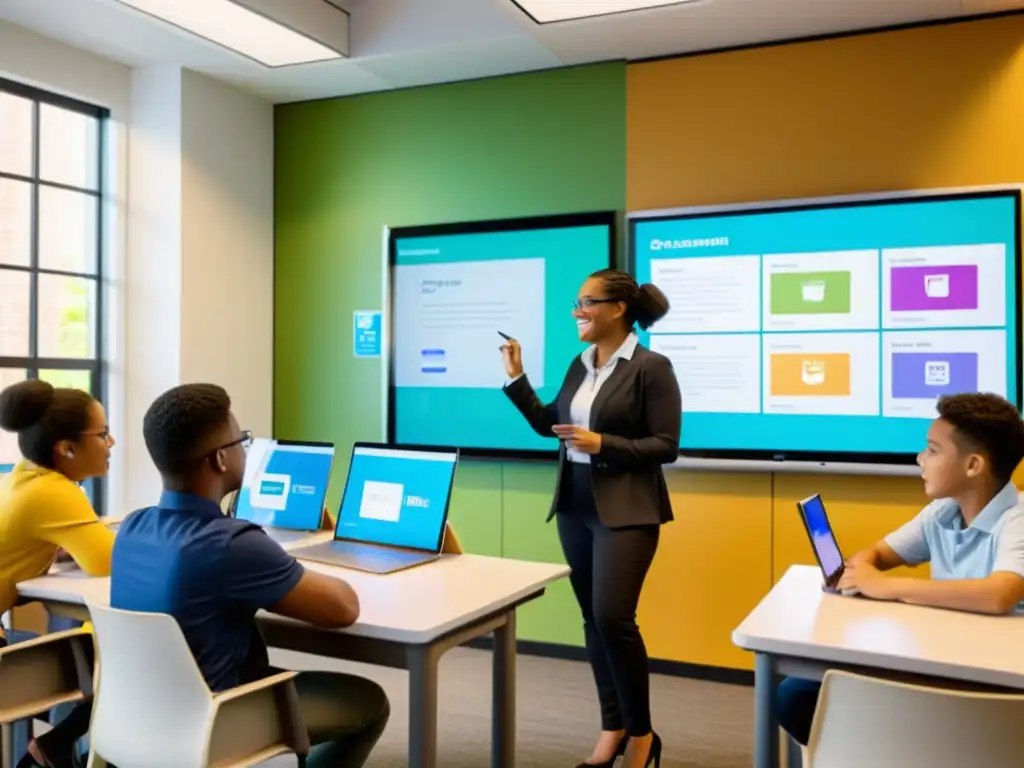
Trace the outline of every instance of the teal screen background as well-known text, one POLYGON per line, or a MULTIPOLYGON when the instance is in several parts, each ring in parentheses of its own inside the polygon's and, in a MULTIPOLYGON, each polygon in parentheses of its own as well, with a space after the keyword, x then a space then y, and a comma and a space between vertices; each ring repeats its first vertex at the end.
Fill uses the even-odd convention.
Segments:
MULTIPOLYGON (((581 285, 592 272, 611 266, 612 260, 610 225, 453 234, 423 237, 394 237, 395 267, 420 264, 434 264, 543 257, 545 264, 544 297, 545 317, 544 386, 536 391, 545 404, 554 400, 571 361, 586 347, 579 340, 571 306, 581 285), (440 255, 401 254, 402 250, 418 251, 439 250, 440 255)), ((400 444, 449 446, 470 449, 505 451, 556 451, 556 440, 536 435, 502 391, 506 376, 498 347, 504 342, 495 331, 493 356, 478 362, 493 372, 494 388, 391 387, 391 429, 393 441, 400 444)), ((402 330, 392 323, 391 333, 397 339, 402 330)), ((497 328, 515 337, 516 328, 497 328)))
MULTIPOLYGON (((994 329, 1006 331, 1007 391, 1009 399, 1016 402, 1020 367, 1018 325, 1018 218, 1016 193, 996 196, 905 200, 806 209, 764 211, 633 221, 631 244, 635 274, 639 282, 651 282, 651 258, 704 258, 812 252, 1004 243, 1005 247, 1006 324, 994 329), (651 240, 706 240, 727 238, 728 245, 699 246, 669 250, 651 248, 651 240)), ((783 452, 806 451, 839 454, 915 454, 922 449, 931 419, 887 418, 882 416, 798 415, 739 413, 686 413, 686 396, 683 392, 682 452, 783 452)), ((989 286, 979 285, 979 298, 983 302, 989 286)), ((650 334, 641 333, 641 342, 649 344, 650 334)), ((953 330, 928 327, 929 331, 953 330)))

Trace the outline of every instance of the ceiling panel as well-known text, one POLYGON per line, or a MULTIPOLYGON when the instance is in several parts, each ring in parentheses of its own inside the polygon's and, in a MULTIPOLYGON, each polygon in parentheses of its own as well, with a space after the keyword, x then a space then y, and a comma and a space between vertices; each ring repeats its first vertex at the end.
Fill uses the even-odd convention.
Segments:
POLYGON ((129 9, 114 0, 0 0, 0 17, 55 39, 133 66, 159 64, 183 66, 239 85, 274 101, 292 101, 427 84, 614 59, 631 60, 897 24, 1024 7, 1024 0, 699 0, 691 4, 607 17, 544 25, 535 24, 509 0, 328 0, 350 11, 353 59, 278 70, 268 69, 226 50, 129 9))
POLYGON ((344 96, 392 89, 390 83, 355 63, 348 62, 329 62, 308 66, 279 68, 268 73, 258 72, 241 72, 236 68, 225 70, 214 67, 204 68, 204 73, 252 92, 274 103, 319 99, 334 96, 344 96))
POLYGON ((510 37, 521 33, 523 29, 507 9, 491 0, 357 0, 351 4, 353 53, 356 57, 391 55, 401 52, 417 52, 442 47, 510 37))
POLYGON ((612 25, 601 19, 564 24, 539 26, 533 35, 566 62, 576 64, 607 58, 641 59, 692 51, 706 50, 890 25, 907 21, 945 18, 959 13, 960 0, 855 0, 758 0, 754 8, 749 0, 716 0, 710 2, 651 11, 642 16, 622 15, 612 25))
POLYGON ((527 35, 465 44, 399 56, 383 57, 360 60, 360 66, 384 79, 396 88, 493 76, 562 66, 563 62, 546 48, 527 35))

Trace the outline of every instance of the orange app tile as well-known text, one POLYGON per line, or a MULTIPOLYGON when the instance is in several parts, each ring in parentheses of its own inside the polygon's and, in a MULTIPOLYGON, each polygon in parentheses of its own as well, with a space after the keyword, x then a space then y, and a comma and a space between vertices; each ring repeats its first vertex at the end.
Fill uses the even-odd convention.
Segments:
POLYGON ((770 392, 772 396, 828 396, 833 397, 850 395, 850 355, 845 353, 803 354, 770 354, 770 392))

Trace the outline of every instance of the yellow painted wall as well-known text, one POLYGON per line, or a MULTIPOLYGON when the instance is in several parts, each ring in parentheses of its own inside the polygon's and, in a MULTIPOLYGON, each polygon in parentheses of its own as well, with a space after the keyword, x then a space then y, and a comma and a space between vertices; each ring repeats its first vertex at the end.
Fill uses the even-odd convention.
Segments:
MULTIPOLYGON (((627 74, 627 205, 629 210, 845 194, 1024 182, 1024 17, 1007 18, 631 65, 627 74)), ((851 552, 880 537, 918 512, 924 501, 918 480, 845 477, 677 473, 670 479, 677 522, 664 528, 662 545, 644 595, 639 616, 653 657, 748 669, 752 660, 731 645, 730 632, 790 564, 814 562, 795 511, 795 501, 814 492, 822 492, 844 548, 851 552)))

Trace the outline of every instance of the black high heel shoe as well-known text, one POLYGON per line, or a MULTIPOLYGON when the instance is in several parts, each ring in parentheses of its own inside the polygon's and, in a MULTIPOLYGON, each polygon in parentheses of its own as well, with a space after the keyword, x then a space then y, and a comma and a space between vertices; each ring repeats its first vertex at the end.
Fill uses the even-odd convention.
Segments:
POLYGON ((625 754, 626 746, 629 739, 629 735, 623 735, 616 751, 612 758, 608 761, 600 763, 589 763, 585 762, 577 764, 576 768, 613 768, 617 759, 625 754))
POLYGON ((653 764, 654 768, 660 768, 660 764, 662 752, 662 741, 659 735, 655 732, 653 736, 648 757, 645 763, 645 768, 649 768, 653 764))

